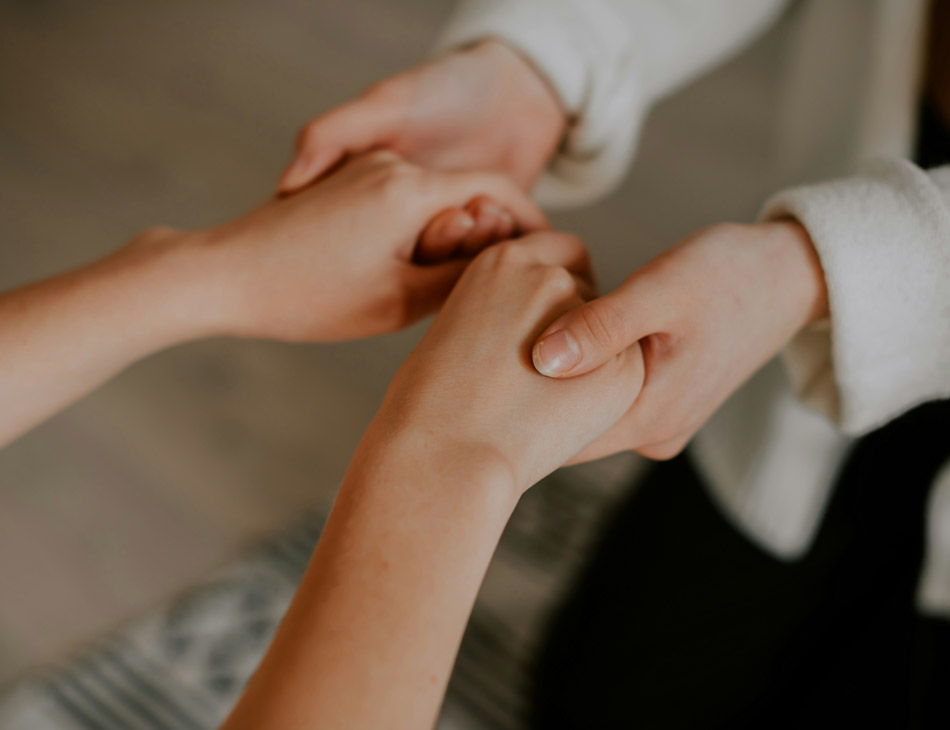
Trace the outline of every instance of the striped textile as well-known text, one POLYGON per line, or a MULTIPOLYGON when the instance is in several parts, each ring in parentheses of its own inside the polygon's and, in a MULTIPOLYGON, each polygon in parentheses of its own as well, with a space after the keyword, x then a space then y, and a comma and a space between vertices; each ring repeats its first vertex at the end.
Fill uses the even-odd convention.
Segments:
MULTIPOLYGON (((258 662, 290 600, 327 515, 316 511, 287 533, 260 546, 231 567, 152 614, 100 642, 64 664, 13 688, 0 699, 0 730, 205 730, 219 725, 258 662)), ((528 676, 526 669, 546 614, 589 547, 601 514, 619 495, 618 488, 582 469, 566 469, 554 474, 525 495, 502 539, 465 634, 440 719, 439 730, 516 729, 523 727, 528 676)))

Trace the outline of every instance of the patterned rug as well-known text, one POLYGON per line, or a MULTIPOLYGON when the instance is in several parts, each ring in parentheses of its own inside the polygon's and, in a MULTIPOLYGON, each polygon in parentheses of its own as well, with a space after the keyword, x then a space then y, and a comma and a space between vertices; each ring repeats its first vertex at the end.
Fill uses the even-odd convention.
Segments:
MULTIPOLYGON (((157 611, 100 642, 64 663, 12 688, 0 701, 0 730, 208 730, 219 726, 259 661, 292 596, 325 521, 326 512, 314 512, 289 532, 258 547, 237 563, 157 611)), ((463 640, 438 726, 439 730, 518 729, 524 726, 528 665, 548 614, 591 546, 599 522, 630 481, 631 461, 613 461, 599 466, 562 469, 525 494, 505 532, 484 583, 463 640)))

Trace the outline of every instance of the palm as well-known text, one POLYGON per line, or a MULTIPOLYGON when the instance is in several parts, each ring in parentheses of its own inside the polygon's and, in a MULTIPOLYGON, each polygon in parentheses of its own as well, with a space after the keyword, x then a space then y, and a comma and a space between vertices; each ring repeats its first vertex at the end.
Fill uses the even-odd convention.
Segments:
POLYGON ((278 189, 285 194, 297 191, 335 167, 344 158, 379 148, 389 148, 418 164, 439 169, 487 169, 507 173, 525 188, 536 180, 563 134, 566 119, 553 92, 525 60, 502 44, 492 41, 423 65, 379 83, 357 99, 311 121, 301 133, 294 162, 284 174, 278 189))
MULTIPOLYGON (((392 143, 393 149, 420 164, 443 169, 466 169, 487 168, 507 173, 525 187, 533 183, 545 166, 561 135, 563 123, 561 114, 551 93, 540 79, 519 58, 515 63, 524 64, 523 69, 511 66, 513 59, 502 56, 490 60, 496 67, 493 73, 485 73, 489 61, 474 55, 459 54, 446 60, 427 65, 386 82, 372 92, 399 98, 405 111, 400 127, 392 143)), ((516 56, 505 48, 502 54, 516 56)))

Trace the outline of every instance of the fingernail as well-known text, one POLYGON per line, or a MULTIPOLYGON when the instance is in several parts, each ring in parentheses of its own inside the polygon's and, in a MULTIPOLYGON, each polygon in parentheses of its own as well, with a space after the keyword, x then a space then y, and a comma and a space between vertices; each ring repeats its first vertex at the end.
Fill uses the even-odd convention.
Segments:
POLYGON ((464 214, 452 216, 443 229, 443 234, 445 238, 451 241, 460 241, 465 238, 475 225, 474 219, 470 215, 464 214))
POLYGON ((285 172, 280 182, 282 186, 293 184, 304 174, 309 164, 309 158, 302 156, 295 159, 285 172))
POLYGON ((500 206, 490 201, 485 201, 480 204, 479 209, 482 214, 489 217, 497 219, 503 217, 507 213, 500 206))
POLYGON ((538 341, 533 349, 532 358, 536 369, 544 375, 553 376, 565 373, 581 361, 581 352, 575 339, 565 330, 559 330, 538 341))

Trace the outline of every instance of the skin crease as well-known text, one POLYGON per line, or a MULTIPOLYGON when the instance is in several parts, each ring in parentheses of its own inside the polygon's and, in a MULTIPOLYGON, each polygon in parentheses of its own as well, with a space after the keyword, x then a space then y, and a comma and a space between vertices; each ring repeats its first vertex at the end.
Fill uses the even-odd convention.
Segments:
POLYGON ((495 173, 450 173, 425 170, 404 161, 391 152, 377 152, 352 161, 331 177, 290 198, 272 201, 236 221, 206 231, 148 230, 111 256, 76 270, 0 295, 0 445, 5 444, 141 358, 175 344, 202 337, 226 335, 297 341, 333 341, 393 331, 438 308, 469 261, 462 258, 419 264, 412 257, 421 230, 442 211, 488 199, 502 202, 521 232, 547 227, 543 215, 514 183, 495 173), (35 368, 37 362, 59 362, 57 370, 35 368))
POLYGON ((316 187, 320 195, 306 193, 270 203, 247 217, 214 232, 210 245, 220 236, 227 240, 228 260, 237 263, 240 270, 226 270, 227 280, 242 283, 242 274, 250 274, 235 306, 233 335, 298 340, 330 341, 367 336, 400 329, 432 311, 443 301, 463 269, 466 261, 447 261, 422 267, 412 262, 421 222, 434 218, 450 200, 505 200, 521 231, 539 230, 547 225, 543 215, 512 182, 497 173, 438 173, 403 161, 391 152, 374 152, 346 166, 316 187), (321 239, 351 241, 350 245, 323 247, 314 255, 314 219, 321 239), (273 252, 273 240, 286 241, 280 257, 273 252), (382 236, 391 241, 389 252, 379 250, 382 236), (242 260, 241 254, 254 261, 254 267, 242 260), (261 299, 270 303, 268 309, 260 306, 261 299), (320 285, 315 291, 315 274, 320 285))
POLYGON ((578 240, 561 234, 536 234, 484 250, 463 275, 428 333, 394 378, 380 411, 360 444, 308 571, 271 648, 228 722, 225 730, 321 728, 419 728, 433 725, 469 612, 500 533, 522 492, 611 426, 633 401, 643 377, 643 363, 636 349, 628 349, 591 374, 564 382, 539 377, 530 364, 529 347, 544 321, 581 303, 587 256, 578 240))
POLYGON ((577 462, 632 448, 649 458, 666 459, 678 454, 723 401, 788 343, 805 326, 828 315, 827 295, 819 261, 806 231, 795 221, 783 221, 750 225, 721 224, 701 230, 633 274, 615 292, 588 303, 549 325, 540 340, 559 330, 570 331, 582 354, 582 360, 561 378, 587 373, 632 343, 642 349, 646 371, 645 383, 636 403, 612 430, 576 457, 577 462))
POLYGON ((567 120, 553 91, 526 60, 500 42, 487 41, 465 50, 453 53, 378 83, 358 98, 310 121, 299 134, 295 155, 277 187, 282 194, 296 191, 318 178, 345 156, 380 147, 394 150, 412 162, 437 169, 488 169, 503 172, 528 189, 540 174, 566 130, 567 120))
POLYGON ((619 291, 585 304, 590 289, 584 248, 572 237, 542 232, 485 249, 468 267, 465 259, 506 229, 506 210, 516 231, 533 231, 547 224, 519 187, 532 184, 564 132, 565 118, 545 83, 520 57, 497 43, 486 43, 403 74, 309 125, 301 139, 301 160, 281 183, 285 196, 232 223, 207 231, 152 230, 104 261, 0 297, 0 444, 9 440, 142 356, 192 338, 221 334, 298 341, 326 341, 391 331, 436 308, 452 289, 431 330, 397 374, 353 461, 308 571, 268 654, 225 728, 419 728, 434 721, 463 629, 495 544, 522 491, 560 464, 632 447, 660 459, 675 453, 720 402, 807 323, 826 310, 820 267, 808 237, 798 224, 721 225, 699 232, 631 276, 619 291), (575 322, 585 325, 591 341, 581 368, 562 378, 541 378, 532 365, 532 345, 542 333, 575 322), (515 174, 518 185, 494 173, 459 172, 483 166, 515 174), (448 235, 447 226, 467 215, 466 235, 448 235), (408 155, 410 163, 389 152, 357 153, 384 146, 408 155), (38 361, 63 364, 57 373, 33 367, 38 361))
POLYGON ((452 260, 422 266, 412 260, 419 231, 441 210, 486 198, 502 201, 523 231, 544 225, 544 219, 515 184, 495 174, 427 172, 388 153, 372 153, 290 199, 271 202, 238 221, 203 232, 151 229, 105 260, 0 296, 0 441, 8 441, 140 357, 197 337, 226 334, 293 340, 329 339, 394 329, 431 306, 458 280, 430 331, 398 373, 354 457, 317 550, 273 644, 228 721, 227 728, 418 728, 433 723, 467 618, 496 543, 521 493, 609 428, 630 406, 644 377, 640 350, 630 347, 590 374, 563 382, 541 378, 530 364, 530 346, 547 321, 581 304, 590 287, 587 253, 576 237, 541 232, 486 248, 471 262, 452 260))
MULTIPOLYGON (((758 368, 779 352, 825 300, 823 275, 811 242, 801 225, 784 222, 746 226, 725 223, 699 232, 630 277, 625 287, 578 312, 577 339, 596 338, 597 344, 588 344, 583 366, 568 373, 551 373, 536 352, 540 372, 559 377, 581 373, 641 338, 647 363, 647 383, 640 399, 621 424, 578 458, 594 458, 629 448, 653 458, 668 458, 678 453, 713 411, 758 368), (788 275, 776 282, 776 265, 788 275)), ((359 98, 311 121, 300 134, 296 159, 281 180, 280 189, 289 193, 317 177, 345 152, 375 146, 396 149, 424 163, 442 167, 485 166, 504 170, 528 188, 546 165, 568 125, 557 98, 534 68, 515 52, 491 40, 441 58, 381 82, 359 98)), ((453 244, 434 242, 429 248, 440 253, 453 244)), ((462 211, 446 211, 446 218, 462 211)), ((549 327, 547 335, 562 327, 549 327)))
MULTIPOLYGON (((526 60, 502 43, 487 41, 398 75, 375 85, 353 101, 312 120, 300 131, 294 157, 278 183, 278 193, 286 195, 298 192, 332 170, 342 159, 378 148, 391 149, 412 162, 438 170, 485 169, 502 172, 529 190, 566 131, 567 120, 553 91, 526 60)), ((491 242, 508 239, 517 229, 516 220, 496 202, 484 199, 460 208, 445 211, 422 233, 419 249, 420 260, 439 259, 448 248, 470 256, 491 242)))

